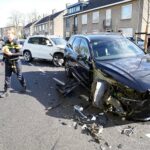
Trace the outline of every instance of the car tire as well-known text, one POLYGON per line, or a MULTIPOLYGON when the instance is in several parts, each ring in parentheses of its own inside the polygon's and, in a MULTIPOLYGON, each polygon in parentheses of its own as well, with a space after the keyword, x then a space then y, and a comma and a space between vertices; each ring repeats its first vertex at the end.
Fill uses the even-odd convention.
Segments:
POLYGON ((53 55, 53 61, 52 59, 53 64, 57 67, 59 67, 63 66, 64 62, 64 59, 63 54, 58 53, 53 55))
POLYGON ((32 55, 30 51, 24 51, 23 56, 24 56, 24 60, 27 62, 31 62, 32 60, 32 55))

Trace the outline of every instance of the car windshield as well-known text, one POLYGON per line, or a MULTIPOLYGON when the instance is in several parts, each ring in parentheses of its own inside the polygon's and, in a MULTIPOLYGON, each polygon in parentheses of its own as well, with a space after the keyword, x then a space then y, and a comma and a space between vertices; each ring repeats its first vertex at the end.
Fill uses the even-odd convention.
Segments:
POLYGON ((52 41, 57 45, 66 45, 66 41, 62 38, 51 38, 52 41))
POLYGON ((91 41, 91 44, 93 51, 94 56, 96 60, 102 60, 117 59, 127 57, 131 57, 144 54, 144 53, 140 48, 130 41, 128 39, 124 38, 118 38, 114 37, 112 38, 103 38, 96 40, 91 41))

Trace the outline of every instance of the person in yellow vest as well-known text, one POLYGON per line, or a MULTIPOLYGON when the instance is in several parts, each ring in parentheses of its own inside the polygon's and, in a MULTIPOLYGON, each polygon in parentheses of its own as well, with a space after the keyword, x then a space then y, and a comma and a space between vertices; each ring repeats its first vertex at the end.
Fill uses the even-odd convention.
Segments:
POLYGON ((7 29, 7 40, 6 40, 4 45, 2 49, 3 56, 3 60, 5 63, 5 80, 4 91, 0 96, 0 98, 3 98, 9 96, 10 92, 11 84, 11 79, 12 73, 15 73, 22 86, 22 90, 20 91, 25 92, 26 90, 26 83, 22 73, 22 67, 21 62, 19 56, 21 56, 21 54, 20 50, 21 46, 20 46, 15 38, 15 33, 13 29, 9 29, 8 31, 7 29))

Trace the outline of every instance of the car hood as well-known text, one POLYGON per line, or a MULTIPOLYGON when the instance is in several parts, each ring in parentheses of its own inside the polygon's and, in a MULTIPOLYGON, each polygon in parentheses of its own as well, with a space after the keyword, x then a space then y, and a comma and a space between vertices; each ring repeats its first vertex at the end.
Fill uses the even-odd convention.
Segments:
POLYGON ((56 45, 56 47, 63 49, 65 49, 65 46, 67 45, 56 45))
POLYGON ((146 55, 143 55, 143 56, 127 58, 119 59, 115 60, 103 61, 96 61, 96 68, 99 69, 110 76, 117 81, 123 84, 140 92, 145 92, 148 90, 150 90, 150 60, 147 58, 150 56, 146 55))

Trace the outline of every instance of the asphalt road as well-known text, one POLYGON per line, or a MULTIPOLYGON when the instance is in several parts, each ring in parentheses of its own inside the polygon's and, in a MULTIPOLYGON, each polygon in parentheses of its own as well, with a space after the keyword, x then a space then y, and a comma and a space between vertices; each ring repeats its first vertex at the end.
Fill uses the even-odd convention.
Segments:
MULTIPOLYGON (((53 77, 55 77, 63 81, 66 80, 64 70, 63 68, 57 68, 48 62, 39 60, 31 63, 23 63, 23 69, 24 75, 27 81, 27 86, 28 90, 26 94, 22 94, 18 91, 22 88, 17 80, 15 75, 13 75, 12 80, 12 85, 11 96, 7 98, 0 99, 0 150, 78 150, 105 150, 110 149, 115 150, 119 149, 126 150, 150 150, 150 137, 147 136, 150 134, 150 129, 149 122, 145 123, 138 122, 134 123, 134 122, 123 121, 117 116, 108 115, 108 122, 101 136, 102 140, 101 144, 98 144, 92 141, 92 137, 88 135, 81 133, 81 128, 80 126, 75 130, 73 126, 73 106, 77 104, 78 105, 85 105, 89 104, 81 99, 77 96, 85 92, 81 86, 74 92, 66 98, 62 97, 56 90, 56 86, 53 77), (129 136, 121 134, 122 130, 129 126, 134 127, 133 135, 129 136), (49 109, 53 107, 55 109, 49 109)), ((4 66, 0 66, 0 91, 3 91, 4 77, 4 66)), ((91 107, 86 110, 86 112, 94 114, 100 111, 91 107)))

